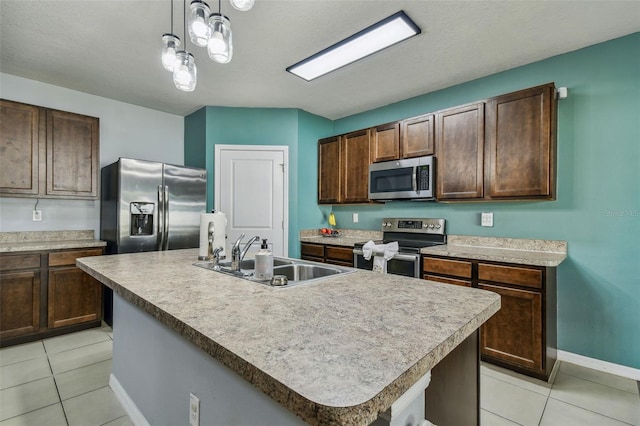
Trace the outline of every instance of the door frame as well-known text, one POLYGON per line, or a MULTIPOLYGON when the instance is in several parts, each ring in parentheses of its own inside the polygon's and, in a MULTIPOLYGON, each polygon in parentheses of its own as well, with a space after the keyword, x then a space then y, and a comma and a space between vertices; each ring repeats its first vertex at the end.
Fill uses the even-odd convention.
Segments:
POLYGON ((284 158, 283 173, 284 171, 283 183, 284 187, 283 200, 283 251, 285 256, 288 256, 289 226, 289 153, 288 146, 284 145, 243 145, 221 144, 215 144, 214 175, 214 209, 217 209, 220 203, 220 177, 221 165, 220 167, 221 152, 225 150, 238 151, 278 151, 283 153, 284 158))

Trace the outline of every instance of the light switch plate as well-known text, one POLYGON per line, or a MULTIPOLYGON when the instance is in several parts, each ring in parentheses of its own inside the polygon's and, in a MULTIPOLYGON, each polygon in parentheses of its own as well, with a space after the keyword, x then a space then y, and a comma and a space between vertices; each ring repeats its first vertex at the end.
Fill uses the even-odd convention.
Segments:
POLYGON ((493 213, 491 212, 482 212, 481 215, 481 226, 486 227, 492 227, 493 225, 493 213))
POLYGON ((358 214, 359 213, 353 213, 352 215, 352 219, 353 223, 357 223, 359 219, 358 214))

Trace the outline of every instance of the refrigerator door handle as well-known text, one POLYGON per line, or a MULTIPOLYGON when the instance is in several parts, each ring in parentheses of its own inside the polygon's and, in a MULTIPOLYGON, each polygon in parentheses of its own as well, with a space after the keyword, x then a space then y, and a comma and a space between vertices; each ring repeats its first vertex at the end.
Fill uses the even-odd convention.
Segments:
POLYGON ((169 228, 169 189, 167 185, 163 186, 164 194, 164 208, 163 212, 164 228, 164 242, 162 250, 168 250, 169 242, 169 234, 168 236, 169 228))
POLYGON ((158 189, 158 209, 157 232, 157 250, 163 250, 165 235, 165 231, 164 210, 165 212, 164 203, 164 193, 163 186, 159 184, 158 189))

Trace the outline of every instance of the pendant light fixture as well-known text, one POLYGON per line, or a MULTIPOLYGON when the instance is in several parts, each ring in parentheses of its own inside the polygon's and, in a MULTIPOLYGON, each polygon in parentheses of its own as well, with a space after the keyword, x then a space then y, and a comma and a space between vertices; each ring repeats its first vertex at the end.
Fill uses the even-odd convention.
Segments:
POLYGON ((173 72, 174 64, 176 60, 176 52, 181 50, 182 44, 179 38, 173 32, 173 0, 171 0, 171 9, 170 13, 171 21, 170 25, 171 29, 171 33, 166 33, 162 35, 163 46, 162 53, 162 63, 164 68, 168 71, 173 72))
POLYGON ((208 5, 201 0, 193 0, 190 5, 189 22, 188 20, 189 35, 191 42, 197 46, 202 47, 207 46, 207 43, 210 36, 210 31, 207 20, 210 14, 210 9, 208 5))
MULTIPOLYGON (((197 82, 197 70, 194 57, 190 53, 186 51, 186 45, 185 49, 177 52, 176 55, 176 60, 173 71, 173 80, 176 87, 180 90, 189 92, 195 90, 197 82)), ((186 41, 186 29, 187 25, 186 14, 186 0, 183 0, 183 9, 184 23, 183 34, 186 41)))
POLYGON ((219 9, 218 13, 212 13, 209 18, 210 37, 207 46, 209 57, 214 61, 220 63, 227 63, 231 60, 233 53, 232 36, 230 20, 225 16, 220 13, 220 0, 219 1, 219 9))
POLYGON ((254 0, 230 0, 230 3, 234 9, 241 11, 247 11, 251 9, 254 5, 254 0))

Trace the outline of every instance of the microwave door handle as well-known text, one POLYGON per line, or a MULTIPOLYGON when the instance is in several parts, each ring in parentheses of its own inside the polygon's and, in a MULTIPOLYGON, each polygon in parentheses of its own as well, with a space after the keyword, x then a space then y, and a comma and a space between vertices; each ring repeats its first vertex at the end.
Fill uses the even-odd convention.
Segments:
POLYGON ((419 194, 419 189, 418 191, 419 186, 418 181, 419 175, 417 172, 418 167, 416 166, 412 168, 412 177, 413 191, 419 194))

